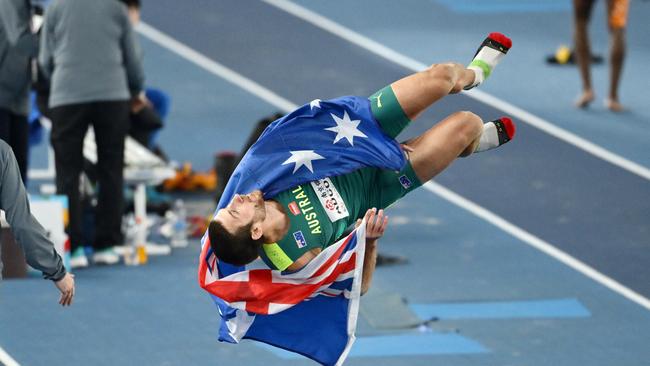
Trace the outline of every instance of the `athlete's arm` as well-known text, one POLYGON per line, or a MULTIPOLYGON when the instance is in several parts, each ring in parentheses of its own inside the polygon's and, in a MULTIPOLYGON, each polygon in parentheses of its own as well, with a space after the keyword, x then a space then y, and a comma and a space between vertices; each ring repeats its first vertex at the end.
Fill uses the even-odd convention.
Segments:
MULTIPOLYGON (((365 214, 365 218, 367 223, 366 230, 366 247, 362 275, 361 295, 365 294, 368 291, 376 265, 377 251, 377 242, 384 232, 388 222, 388 217, 384 215, 383 210, 369 209, 365 214)), ((301 269, 317 256, 322 251, 321 248, 315 248, 305 253, 285 269, 288 271, 296 271, 301 269)), ((361 224, 362 220, 360 218, 356 224, 356 228, 361 224)))
MULTIPOLYGON (((378 212, 374 208, 368 210, 365 215, 366 223, 366 245, 362 276, 361 295, 363 295, 369 290, 376 265, 377 251, 377 241, 383 235, 388 223, 388 217, 384 216, 384 212, 381 208, 378 212)), ((356 226, 360 226, 361 220, 358 220, 356 226)))

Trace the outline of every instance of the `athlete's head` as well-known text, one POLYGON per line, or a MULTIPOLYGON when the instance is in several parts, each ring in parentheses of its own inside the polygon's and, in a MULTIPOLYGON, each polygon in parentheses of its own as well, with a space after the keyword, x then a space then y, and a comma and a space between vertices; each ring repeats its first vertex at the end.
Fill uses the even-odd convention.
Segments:
POLYGON ((251 262, 257 258, 259 249, 263 243, 263 235, 262 224, 266 216, 266 212, 263 197, 261 191, 255 191, 245 195, 235 195, 231 201, 226 207, 219 210, 209 226, 209 237, 212 249, 217 257, 224 262, 236 265, 244 265, 251 262))

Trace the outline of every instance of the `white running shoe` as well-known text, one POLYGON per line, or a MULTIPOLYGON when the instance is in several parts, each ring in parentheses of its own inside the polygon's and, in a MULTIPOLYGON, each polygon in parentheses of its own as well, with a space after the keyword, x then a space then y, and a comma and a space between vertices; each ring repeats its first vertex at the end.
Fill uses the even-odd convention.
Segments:
POLYGON ((92 257, 94 263, 97 264, 108 265, 112 265, 117 264, 120 260, 120 256, 114 251, 113 246, 105 249, 95 252, 92 257))
POLYGON ((167 255, 171 254, 172 249, 170 245, 162 244, 147 243, 146 246, 146 253, 153 256, 160 255, 167 255))
POLYGON ((83 247, 79 247, 71 254, 70 263, 71 269, 75 269, 88 267, 89 264, 88 259, 85 254, 84 249, 83 247))
POLYGON ((130 246, 126 245, 117 245, 113 247, 114 252, 120 256, 123 256, 132 252, 132 250, 130 246))
MULTIPOLYGON (((171 254, 172 249, 170 245, 153 243, 146 243, 146 247, 145 245, 147 255, 157 256, 160 255, 167 255, 171 254)), ((114 252, 120 256, 132 255, 134 246, 130 245, 122 245, 113 247, 114 252)))

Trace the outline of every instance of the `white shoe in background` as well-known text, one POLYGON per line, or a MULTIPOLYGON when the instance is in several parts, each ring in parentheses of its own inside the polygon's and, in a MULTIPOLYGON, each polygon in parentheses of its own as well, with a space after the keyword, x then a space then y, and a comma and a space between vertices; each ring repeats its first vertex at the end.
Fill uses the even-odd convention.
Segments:
POLYGON ((119 263, 120 257, 115 251, 112 246, 105 249, 97 251, 93 254, 92 259, 95 264, 109 265, 113 265, 119 263))
POLYGON ((70 263, 71 269, 75 269, 88 267, 89 264, 88 259, 85 254, 84 248, 83 247, 79 247, 72 253, 70 259, 70 263))
POLYGON ((146 246, 146 253, 149 255, 155 256, 160 255, 167 255, 171 254, 172 250, 171 246, 166 244, 161 244, 147 243, 146 246))

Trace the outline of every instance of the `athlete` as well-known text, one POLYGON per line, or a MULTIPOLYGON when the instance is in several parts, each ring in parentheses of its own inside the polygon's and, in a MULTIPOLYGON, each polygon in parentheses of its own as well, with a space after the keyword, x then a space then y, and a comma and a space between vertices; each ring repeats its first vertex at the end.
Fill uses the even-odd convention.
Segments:
MULTIPOLYGON (((452 114, 419 136, 401 145, 406 164, 398 171, 369 167, 363 167, 346 174, 332 176, 298 185, 275 194, 255 190, 246 194, 235 194, 230 202, 218 211, 208 227, 210 246, 220 261, 239 266, 247 264, 260 257, 272 269, 293 271, 302 268, 328 246, 336 242, 347 228, 365 216, 371 245, 370 254, 365 256, 363 289, 367 288, 374 266, 374 243, 383 233, 387 223, 383 210, 442 171, 456 159, 495 148, 509 141, 514 136, 515 126, 506 116, 484 124, 480 116, 464 111, 452 114)), ((379 124, 383 133, 393 139, 413 120, 428 107, 445 96, 478 86, 486 79, 511 46, 511 40, 499 33, 492 33, 483 43, 468 67, 455 63, 435 64, 425 70, 403 78, 378 91, 369 98, 345 97, 325 102, 317 100, 287 115, 284 119, 304 118, 317 107, 327 109, 326 117, 331 115, 337 125, 327 129, 337 133, 334 143, 345 138, 352 147, 366 135, 358 129, 360 123, 379 124), (348 112, 357 116, 358 120, 349 117, 348 112)), ((284 163, 295 163, 294 173, 299 169, 313 170, 312 161, 320 158, 316 155, 308 156, 304 154, 300 157, 293 156, 284 163)), ((300 123, 317 123, 314 119, 300 123)))
MULTIPOLYGON (((605 107, 614 112, 619 112, 625 110, 619 100, 618 91, 620 77, 622 72, 625 55, 625 32, 629 7, 629 0, 607 0, 606 5, 607 9, 608 25, 610 36, 610 62, 609 95, 604 101, 605 107)), ((582 92, 576 101, 576 106, 580 108, 587 108, 594 99, 594 93, 591 81, 590 64, 591 47, 588 36, 588 26, 595 0, 573 0, 575 48, 582 84, 582 92)))

